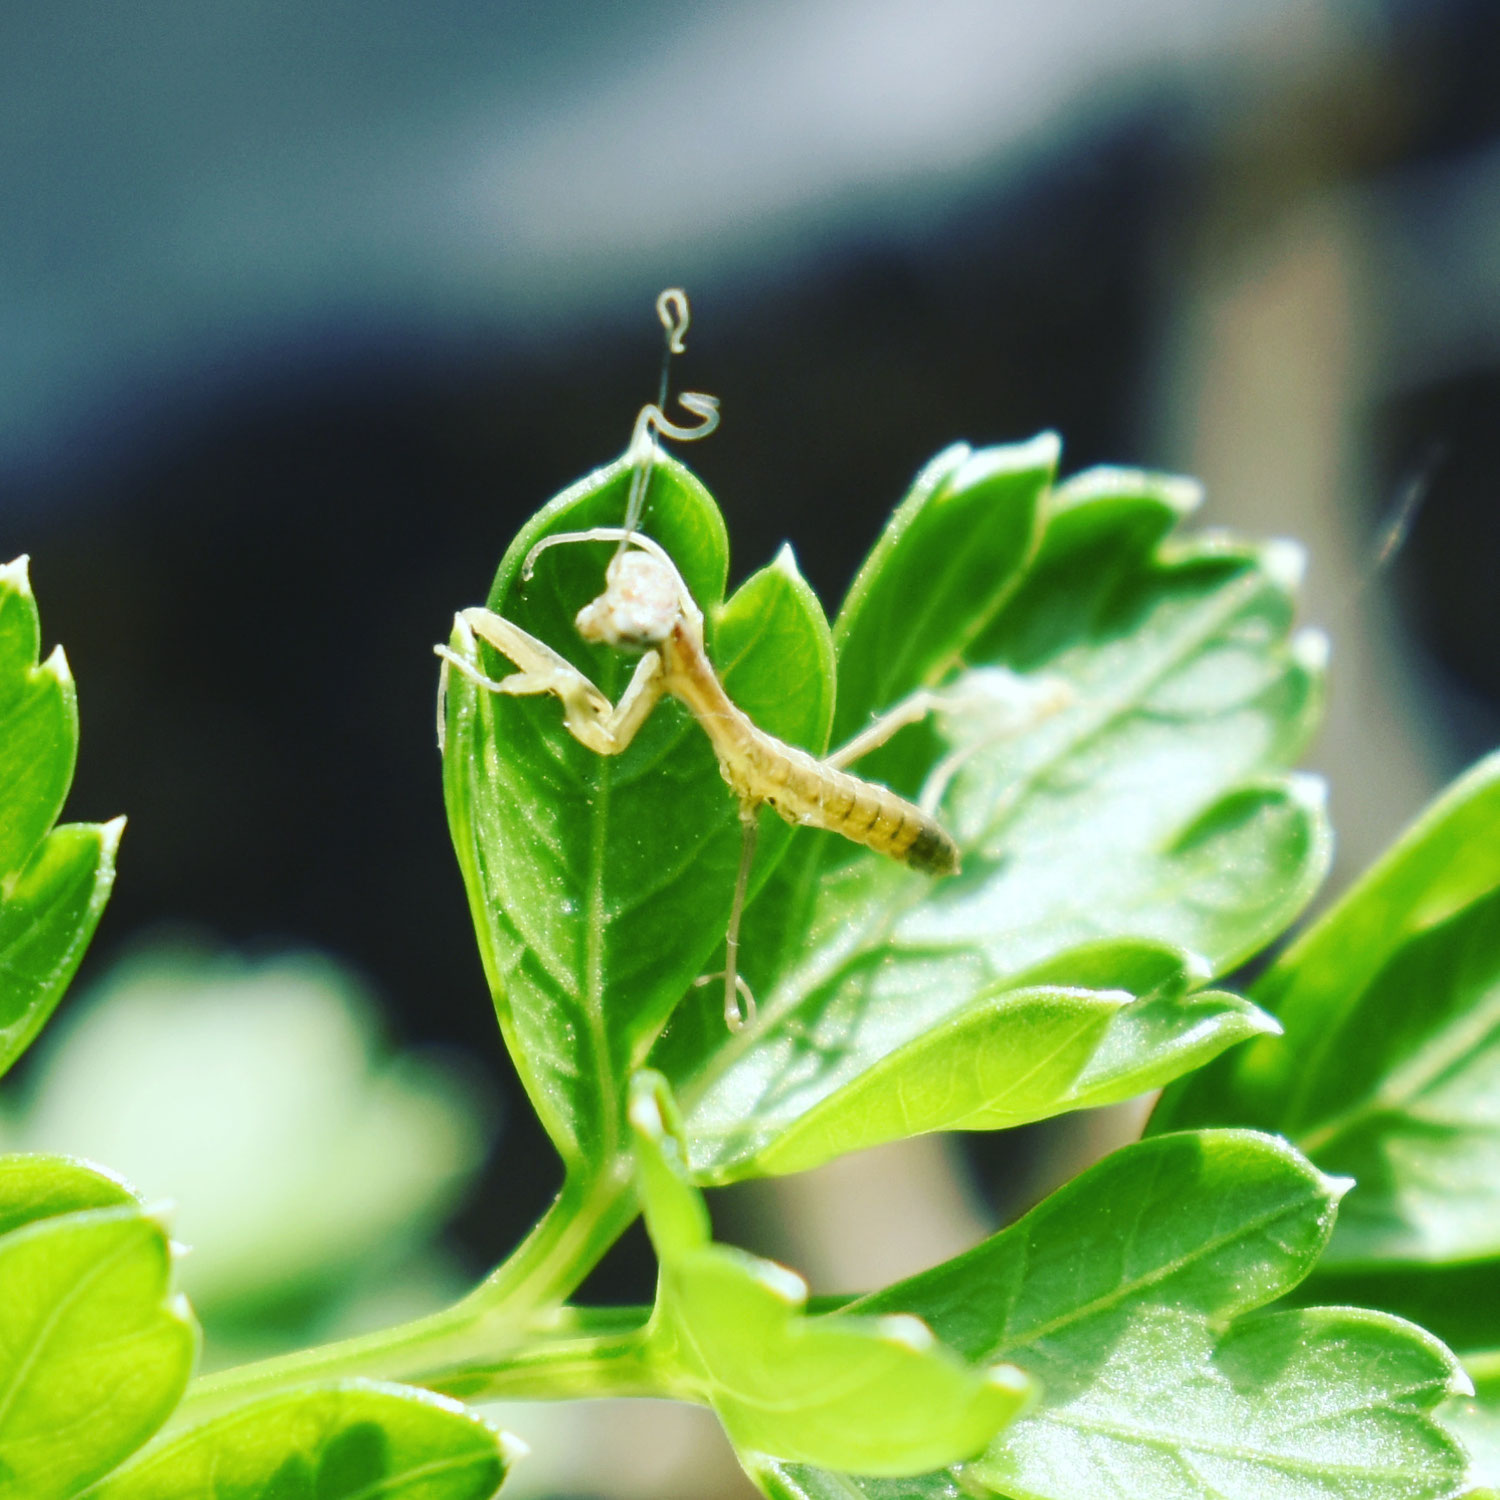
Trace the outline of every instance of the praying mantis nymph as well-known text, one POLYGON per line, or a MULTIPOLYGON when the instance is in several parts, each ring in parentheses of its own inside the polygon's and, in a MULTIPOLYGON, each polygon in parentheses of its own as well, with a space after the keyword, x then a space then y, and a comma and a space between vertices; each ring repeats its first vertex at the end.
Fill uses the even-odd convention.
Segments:
POLYGON ((613 541, 621 548, 607 565, 604 592, 577 613, 579 635, 590 642, 644 653, 618 703, 614 704, 581 672, 544 643, 496 613, 478 606, 460 611, 456 618, 520 669, 497 682, 445 647, 435 648, 446 664, 490 691, 513 696, 550 694, 561 701, 567 732, 594 753, 613 756, 625 750, 664 694, 677 698, 695 718, 712 744, 722 776, 739 801, 744 840, 726 942, 725 1019, 734 1031, 753 1013, 753 1002, 737 973, 738 931, 751 869, 759 809, 767 804, 790 823, 827 829, 930 875, 951 875, 959 870, 959 851, 953 839, 932 816, 887 788, 849 773, 844 767, 929 711, 932 695, 914 694, 834 754, 821 759, 760 729, 730 699, 705 649, 704 617, 666 551, 651 538, 621 526, 549 535, 534 547, 522 567, 527 578, 542 550, 567 543, 613 541))
MULTIPOLYGON (((938 696, 920 691, 896 706, 836 753, 823 758, 785 743, 758 727, 731 701, 706 651, 703 615, 666 550, 638 529, 658 434, 686 441, 707 435, 718 423, 714 398, 686 392, 678 399, 702 421, 696 429, 676 426, 663 415, 662 404, 642 407, 626 456, 636 464, 624 526, 555 533, 536 544, 523 562, 522 581, 529 579, 540 553, 568 543, 616 542, 616 550, 606 568, 604 592, 580 610, 575 623, 585 641, 643 654, 620 700, 614 705, 589 679, 548 645, 488 608, 459 610, 455 620, 513 662, 518 671, 496 681, 445 646, 434 647, 444 663, 439 695, 439 734, 444 728, 443 700, 450 668, 491 692, 512 696, 551 695, 561 701, 565 729, 587 749, 608 757, 624 752, 664 694, 677 698, 694 716, 712 744, 723 777, 738 800, 744 840, 726 936, 723 1013, 730 1030, 738 1030, 754 1013, 754 1000, 738 972, 739 931, 754 853, 759 810, 767 804, 790 823, 827 829, 935 877, 958 873, 960 860, 956 842, 930 814, 882 785, 855 776, 843 768, 937 706, 938 696)), ((688 317, 686 298, 673 288, 658 299, 657 310, 668 335, 668 356, 681 350, 688 317)))

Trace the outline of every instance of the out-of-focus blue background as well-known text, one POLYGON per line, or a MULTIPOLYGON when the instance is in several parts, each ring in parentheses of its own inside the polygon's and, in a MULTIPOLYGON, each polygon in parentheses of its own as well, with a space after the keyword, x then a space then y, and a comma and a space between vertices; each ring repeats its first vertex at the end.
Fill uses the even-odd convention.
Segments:
MULTIPOLYGON (((86 976, 166 919, 255 951, 313 944, 356 966, 390 1002, 399 1039, 469 1048, 506 1104, 503 1148, 458 1228, 473 1264, 500 1254, 550 1195, 556 1167, 501 1058, 443 818, 431 723, 437 641, 456 607, 479 600, 508 537, 549 494, 623 448, 636 409, 654 394, 660 342, 651 298, 671 282, 691 291, 696 321, 677 379, 723 398, 722 431, 687 455, 727 509, 741 575, 787 538, 831 605, 918 464, 953 439, 990 443, 1058 427, 1070 469, 1105 459, 1194 470, 1210 485, 1209 520, 1310 543, 1309 616, 1334 636, 1333 699, 1317 763, 1334 771, 1341 879, 1368 860, 1444 777, 1500 737, 1500 9, 1487 0, 735 0, 711 4, 139 0, 126 7, 51 0, 0 17, 0 556, 30 551, 48 641, 64 640, 80 686, 82 749, 71 817, 131 816, 118 886, 86 976), (1396 515, 1410 534, 1393 562, 1377 566, 1396 515)), ((974 1146, 983 1220, 1028 1191, 1009 1144, 974 1146)), ((604 1290, 645 1296, 650 1262, 637 1242, 604 1290)), ((882 1268, 829 1263, 846 1282, 882 1268)))

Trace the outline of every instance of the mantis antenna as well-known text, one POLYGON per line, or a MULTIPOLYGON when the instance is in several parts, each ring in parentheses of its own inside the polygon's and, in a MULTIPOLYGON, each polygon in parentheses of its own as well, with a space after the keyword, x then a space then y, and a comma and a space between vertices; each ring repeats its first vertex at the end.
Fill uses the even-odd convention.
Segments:
POLYGON ((643 407, 638 414, 625 457, 634 467, 624 523, 625 538, 620 543, 616 555, 625 550, 628 540, 640 524, 658 451, 658 435, 677 441, 692 441, 708 436, 719 426, 719 403, 716 397, 697 392, 682 392, 677 399, 682 408, 700 421, 691 427, 675 424, 666 415, 671 359, 685 351, 685 337, 692 318, 686 292, 676 287, 664 290, 656 300, 656 311, 666 337, 657 401, 643 407))

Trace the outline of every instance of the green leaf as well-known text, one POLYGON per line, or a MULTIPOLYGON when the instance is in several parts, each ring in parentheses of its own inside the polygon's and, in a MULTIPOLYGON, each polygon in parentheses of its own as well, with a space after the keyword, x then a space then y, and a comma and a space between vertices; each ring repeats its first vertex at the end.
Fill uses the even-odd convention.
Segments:
POLYGON ((110 893, 123 819, 102 826, 72 825, 51 831, 70 786, 77 749, 77 708, 73 682, 60 646, 39 665, 40 624, 24 558, 0 567, 0 1075, 5 1072, 31 1041, 54 1009, 83 955, 110 893))
POLYGON ((91 1500, 289 1500, 480 1500, 495 1495, 520 1446, 454 1401, 402 1387, 353 1381, 271 1397, 249 1404, 155 1448, 90 1493, 91 1500))
POLYGON ((1445 1427, 1459 1442, 1470 1456, 1471 1466, 1469 1480, 1474 1489, 1464 1492, 1478 1500, 1500 1492, 1500 1355, 1493 1352, 1466 1362, 1475 1387, 1472 1396, 1456 1396, 1439 1409, 1439 1417, 1445 1427))
POLYGON ((743 1451, 867 1474, 904 1475, 970 1456, 1021 1409, 1030 1394, 1029 1383, 1009 1366, 972 1367, 938 1344, 924 1324, 908 1316, 805 1316, 807 1289, 801 1279, 781 1266, 712 1242, 703 1202, 687 1175, 670 1097, 660 1076, 641 1073, 634 1082, 629 1117, 636 1134, 639 1185, 647 1222, 661 1265, 659 1291, 648 1339, 652 1359, 676 1390, 711 1403, 737 1447, 743 1451))
POLYGON ((83 957, 109 897, 114 882, 116 853, 125 820, 118 819, 103 825, 65 825, 50 832, 0 899, 0 1052, 0 1074, 4 1073, 35 1037, 58 1004, 83 957))
POLYGON ((112 1208, 41 1219, 0 1238, 0 1484, 3 1500, 47 1500, 72 1496, 130 1454, 161 1425, 184 1391, 196 1350, 196 1332, 186 1305, 170 1291, 172 1256, 166 1233, 156 1220, 134 1208, 112 1208))
POLYGON ((1213 1119, 1249 1123, 1285 1133, 1324 1167, 1358 1179, 1320 1273, 1374 1269, 1391 1262, 1437 1264, 1500 1256, 1500 1018, 1500 757, 1492 757, 1447 791, 1378 865, 1267 972, 1254 997, 1276 1012, 1288 1030, 1284 1038, 1267 1038, 1175 1092, 1159 1109, 1160 1126, 1213 1119))
MULTIPOLYGON (((1131 1098, 1212 1057, 1232 1041, 1261 1033, 1269 1023, 1265 1015, 1234 995, 1189 988, 1200 979, 1173 949, 1122 939, 1067 954, 1063 983, 1048 979, 1055 963, 996 986, 913 1041, 876 1061, 837 1094, 804 1112, 788 1111, 784 1124, 773 1107, 738 1128, 771 1137, 755 1159, 758 1172, 794 1172, 871 1144, 937 1129, 998 1129, 1131 1098), (1101 985, 1129 984, 1130 989, 1088 987, 1091 965, 1101 985)), ((694 1146, 702 1153, 708 1144, 697 1134, 694 1146)))
POLYGON ((40 627, 25 556, 0 568, 0 881, 21 868, 59 814, 71 781, 77 745, 77 714, 73 682, 60 647, 39 665, 40 627))
MULTIPOLYGON (((924 1318, 944 1341, 970 1357, 1011 1359, 1038 1379, 1044 1394, 1038 1406, 997 1437, 981 1460, 919 1482, 911 1494, 994 1493, 1022 1500, 1091 1500, 1104 1493, 1118 1500, 1261 1500, 1262 1496, 1410 1500, 1451 1495, 1463 1471, 1462 1456, 1426 1413, 1464 1381, 1450 1354, 1421 1330, 1380 1314, 1337 1308, 1264 1315, 1255 1311, 1303 1278, 1329 1237, 1339 1188, 1282 1142, 1245 1132, 1201 1132, 1160 1138, 1123 1149, 1065 1187, 1012 1227, 946 1265, 849 1306, 851 1312, 904 1310, 924 1318)), ((812 1496, 836 1493, 821 1476, 781 1469, 763 1479, 771 1494, 812 1496)))
POLYGON ((944 1470, 902 1479, 857 1478, 805 1465, 783 1464, 768 1460, 744 1460, 747 1471, 763 1492, 774 1500, 888 1500, 967 1500, 952 1471, 944 1470))
POLYGON ((1389 1264, 1376 1268, 1325 1271, 1320 1263, 1310 1280, 1297 1290, 1297 1299, 1378 1308, 1421 1325, 1467 1359, 1470 1351, 1500 1347, 1500 1261, 1487 1260, 1449 1265, 1417 1264, 1389 1264))
POLYGON ((726 1036, 712 996, 689 996, 652 1057, 682 1100, 699 1180, 720 1181, 811 1166, 835 1154, 919 1131, 1017 1123, 1157 1085, 1271 1024, 1240 1000, 1193 990, 1273 937, 1305 903, 1327 865, 1329 842, 1318 786, 1282 772, 1309 735, 1320 701, 1321 644, 1315 637, 1288 637, 1298 558, 1284 543, 1257 548, 1216 537, 1178 545, 1163 540, 1197 493, 1183 482, 1121 470, 1094 471, 1039 497, 1049 460, 1042 444, 943 456, 924 477, 866 566, 834 631, 840 646, 840 725, 850 727, 962 658, 966 668, 942 684, 952 708, 900 736, 857 768, 914 796, 939 760, 954 768, 941 813, 963 849, 963 874, 937 884, 821 831, 803 830, 747 914, 741 956, 760 1005, 756 1023, 726 1036), (943 560, 959 545, 995 546, 993 587, 961 600, 945 593, 943 560), (1166 956, 1178 979, 1162 986, 1140 972, 1142 953, 1166 956), (941 521, 968 499, 966 544, 941 521), (984 533, 985 505, 1000 515, 1001 542, 984 533), (1019 734, 1016 719, 1066 704, 1019 734), (1040 504, 1041 541, 1028 540, 1040 504))
MULTIPOLYGON (((739 816, 704 735, 675 701, 658 706, 627 751, 614 759, 595 755, 565 733, 560 706, 554 699, 498 697, 455 674, 449 684, 444 782, 450 824, 502 1029, 533 1104, 567 1162, 597 1165, 622 1149, 624 1085, 686 988, 722 943, 739 856, 739 816)), ((830 711, 827 625, 786 553, 720 609, 727 563, 723 522, 710 497, 683 467, 664 457, 655 466, 646 529, 667 548, 725 651, 730 692, 755 708, 769 731, 820 750, 830 711)), ((500 565, 488 604, 577 664, 614 700, 634 665, 620 653, 583 644, 572 621, 578 609, 601 591, 608 544, 559 547, 542 555, 529 584, 520 580, 521 563, 534 544, 548 533, 622 521, 631 470, 622 460, 591 475, 555 499, 517 537, 500 565)), ((459 626, 451 646, 493 676, 507 674, 510 665, 459 626)), ((790 831, 768 827, 756 870, 767 876, 790 831)))
POLYGON ((134 1205, 137 1201, 130 1189, 117 1179, 74 1157, 36 1154, 0 1155, 0 1237, 35 1221, 86 1210, 134 1205))
POLYGON ((973 451, 961 443, 944 451, 922 471, 854 580, 839 616, 836 638, 839 655, 838 743, 853 737, 872 715, 920 686, 934 686, 964 661, 965 651, 1019 585, 1041 534, 1043 500, 1052 483, 1060 452, 1059 439, 1050 432, 1022 445, 973 451))

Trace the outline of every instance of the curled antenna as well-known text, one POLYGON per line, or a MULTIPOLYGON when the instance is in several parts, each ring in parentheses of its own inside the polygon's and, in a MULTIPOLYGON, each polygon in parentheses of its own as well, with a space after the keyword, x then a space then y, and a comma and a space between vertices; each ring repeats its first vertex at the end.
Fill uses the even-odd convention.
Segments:
POLYGON ((667 336, 657 402, 644 406, 638 414, 625 458, 634 467, 619 552, 623 550, 640 523, 658 450, 658 435, 674 441, 693 441, 707 436, 719 426, 719 403, 716 397, 697 392, 682 392, 678 398, 679 405, 699 422, 689 427, 674 423, 665 413, 668 397, 671 358, 685 351, 685 336, 692 320, 687 293, 676 287, 664 290, 656 300, 656 313, 667 336))
MULTIPOLYGON (((667 335, 667 356, 685 352, 684 338, 691 321, 690 305, 685 292, 680 288, 665 289, 656 300, 657 315, 667 335)), ((660 401, 665 403, 665 390, 660 401)))

